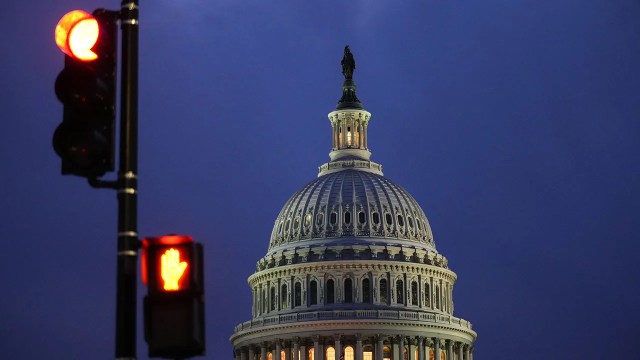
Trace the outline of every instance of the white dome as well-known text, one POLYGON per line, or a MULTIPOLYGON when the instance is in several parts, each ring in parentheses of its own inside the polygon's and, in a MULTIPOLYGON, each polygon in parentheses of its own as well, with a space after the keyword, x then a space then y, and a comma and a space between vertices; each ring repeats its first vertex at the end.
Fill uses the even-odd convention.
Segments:
POLYGON ((304 247, 325 246, 332 244, 349 245, 399 245, 436 251, 430 226, 425 214, 411 195, 401 187, 381 175, 356 169, 348 169, 321 176, 309 183, 291 197, 284 206, 276 220, 269 245, 269 254, 287 249, 292 249, 304 247))

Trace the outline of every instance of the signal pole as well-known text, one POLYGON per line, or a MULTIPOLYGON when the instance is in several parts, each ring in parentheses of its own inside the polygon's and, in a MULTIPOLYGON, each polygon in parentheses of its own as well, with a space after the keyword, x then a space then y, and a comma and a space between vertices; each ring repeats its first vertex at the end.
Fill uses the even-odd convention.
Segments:
POLYGON ((122 0, 121 7, 122 50, 121 65, 121 115, 120 154, 117 187, 118 210, 117 273, 116 315, 116 347, 115 356, 116 360, 136 360, 136 343, 137 257, 139 245, 137 229, 137 201, 138 133, 138 23, 139 15, 138 0, 122 0))

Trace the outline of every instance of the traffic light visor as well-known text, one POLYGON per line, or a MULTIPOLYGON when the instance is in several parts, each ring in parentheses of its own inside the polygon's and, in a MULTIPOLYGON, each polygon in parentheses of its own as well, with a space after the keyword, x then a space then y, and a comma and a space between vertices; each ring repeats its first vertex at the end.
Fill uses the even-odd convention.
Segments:
POLYGON ((98 40, 100 33, 100 28, 98 22, 94 16, 82 10, 74 10, 64 15, 57 24, 55 32, 55 39, 58 46, 64 53, 73 58, 82 61, 87 62, 96 60, 98 56, 92 49, 98 40))

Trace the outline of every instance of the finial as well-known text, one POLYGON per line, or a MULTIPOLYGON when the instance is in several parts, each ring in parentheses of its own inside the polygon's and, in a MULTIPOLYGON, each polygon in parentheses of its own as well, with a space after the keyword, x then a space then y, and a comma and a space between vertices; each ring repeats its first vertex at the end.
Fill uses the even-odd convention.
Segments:
POLYGON ((348 45, 346 45, 344 49, 344 54, 343 58, 341 62, 342 68, 342 72, 345 77, 346 80, 351 80, 356 66, 355 65, 355 61, 352 53, 351 53, 348 45))

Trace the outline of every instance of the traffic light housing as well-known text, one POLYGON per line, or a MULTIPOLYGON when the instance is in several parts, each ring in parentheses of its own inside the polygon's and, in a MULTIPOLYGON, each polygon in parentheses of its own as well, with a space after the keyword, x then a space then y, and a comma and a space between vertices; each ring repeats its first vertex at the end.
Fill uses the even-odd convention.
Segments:
POLYGON ((167 236, 143 239, 142 262, 142 278, 148 289, 147 295, 144 300, 144 317, 145 339, 148 343, 149 357, 178 358, 185 358, 204 354, 205 348, 203 247, 189 236, 167 235, 167 236))
POLYGON ((61 174, 68 174, 91 178, 96 178, 114 170, 115 130, 117 47, 118 28, 117 27, 118 13, 113 11, 98 9, 91 14, 78 10, 67 13, 56 26, 55 36, 57 45, 65 53, 64 68, 57 78, 55 84, 55 94, 63 104, 63 121, 56 129, 53 138, 53 148, 62 160, 61 174))

